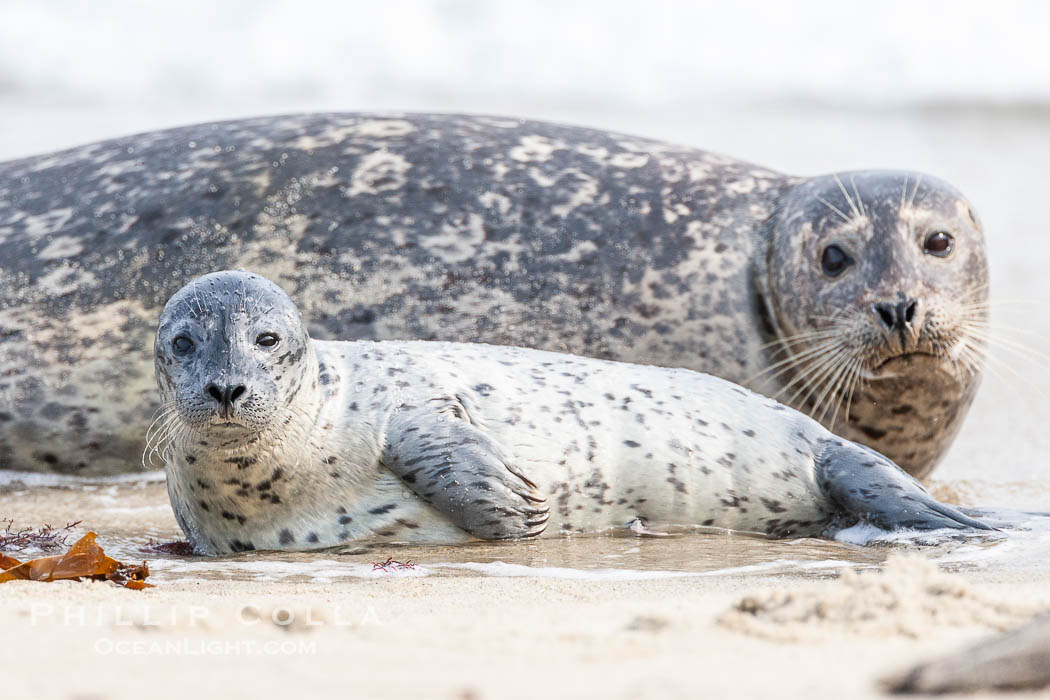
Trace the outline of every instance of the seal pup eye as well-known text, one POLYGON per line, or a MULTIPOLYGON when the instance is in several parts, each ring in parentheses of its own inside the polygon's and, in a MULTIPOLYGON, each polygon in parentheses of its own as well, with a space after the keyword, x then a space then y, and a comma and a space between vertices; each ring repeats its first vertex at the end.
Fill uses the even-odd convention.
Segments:
POLYGON ((823 272, 830 277, 837 277, 849 267, 854 264, 854 260, 837 245, 832 244, 826 247, 822 253, 821 262, 823 272))
POLYGON ((194 342, 188 337, 184 335, 180 335, 173 340, 172 344, 175 354, 182 355, 186 354, 192 350, 194 346, 194 342))
POLYGON ((256 344, 262 347, 268 348, 274 346, 280 341, 277 335, 273 333, 263 333, 258 336, 256 340, 256 344))
POLYGON ((948 233, 942 231, 938 231, 928 235, 924 242, 924 253, 941 257, 946 257, 953 251, 954 245, 954 238, 948 233))

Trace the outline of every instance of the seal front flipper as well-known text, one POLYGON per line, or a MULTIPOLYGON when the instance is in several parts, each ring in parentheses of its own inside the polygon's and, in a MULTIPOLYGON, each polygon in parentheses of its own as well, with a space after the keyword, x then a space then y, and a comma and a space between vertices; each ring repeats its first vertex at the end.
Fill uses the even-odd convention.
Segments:
POLYGON ((514 466, 512 457, 496 442, 463 417, 466 412, 416 409, 398 414, 389 424, 383 464, 402 479, 415 493, 451 519, 453 523, 476 537, 484 539, 515 539, 535 537, 545 529, 549 516, 549 505, 535 484, 514 466))
POLYGON ((816 474, 819 485, 831 501, 841 508, 843 516, 855 518, 887 530, 905 529, 930 530, 945 528, 958 529, 993 530, 992 527, 934 499, 915 479, 881 454, 859 444, 836 439, 828 440, 816 461, 816 474))

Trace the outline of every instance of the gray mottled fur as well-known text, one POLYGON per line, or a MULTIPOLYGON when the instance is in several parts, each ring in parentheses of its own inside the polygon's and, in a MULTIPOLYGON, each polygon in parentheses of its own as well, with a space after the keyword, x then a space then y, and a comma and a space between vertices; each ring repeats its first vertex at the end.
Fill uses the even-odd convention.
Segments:
MULTIPOLYGON (((214 269, 241 267, 257 270, 295 292, 317 338, 483 341, 705 371, 787 400, 809 379, 816 390, 791 402, 809 412, 821 392, 819 367, 801 365, 770 371, 786 355, 777 340, 822 327, 844 309, 858 312, 842 337, 865 354, 866 379, 852 397, 848 424, 839 417, 836 432, 871 445, 918 475, 932 468, 959 428, 978 382, 949 355, 962 311, 955 306, 985 299, 986 264, 979 224, 962 197, 945 183, 907 173, 872 172, 810 178, 789 176, 712 153, 614 133, 511 119, 446 115, 317 114, 244 120, 153 132, 0 165, 0 468, 103 474, 135 468, 155 402, 148 349, 154 321, 165 300, 191 279, 214 269), (923 301, 923 323, 903 349, 879 330, 871 305, 905 294, 923 301), (819 269, 820 247, 829 240, 846 244, 859 263, 839 280, 825 280, 819 269), (924 257, 918 244, 931 227, 944 227, 957 237, 953 258, 924 257)), ((789 347, 803 352, 814 343, 799 340, 789 347)))
POLYGON ((985 527, 933 499, 913 479, 878 453, 836 437, 803 414, 723 380, 688 370, 641 366, 512 347, 434 342, 311 341, 292 301, 271 282, 247 272, 222 272, 204 276, 173 296, 161 316, 155 346, 156 373, 164 404, 157 447, 166 462, 170 498, 179 523, 198 550, 209 553, 264 549, 306 549, 371 538, 421 542, 457 542, 473 537, 504 539, 599 531, 631 523, 729 528, 778 536, 816 535, 862 520, 886 528, 985 527), (212 383, 246 387, 228 414, 206 392, 212 383), (281 339, 274 347, 261 347, 256 340, 272 333, 281 339), (192 351, 175 351, 179 338, 192 339, 192 351))

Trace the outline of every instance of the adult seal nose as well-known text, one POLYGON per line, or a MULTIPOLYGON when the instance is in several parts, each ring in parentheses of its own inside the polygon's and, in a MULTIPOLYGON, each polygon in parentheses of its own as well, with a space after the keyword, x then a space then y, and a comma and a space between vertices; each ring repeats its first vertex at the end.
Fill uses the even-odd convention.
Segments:
POLYGON ((209 383, 205 388, 205 394, 213 399, 217 402, 220 414, 225 418, 229 418, 233 414, 235 402, 246 394, 247 388, 242 384, 233 385, 233 384, 222 387, 215 383, 209 383))
POLYGON ((912 297, 898 302, 880 302, 873 305, 873 309, 882 324, 888 331, 896 333, 904 332, 915 324, 918 307, 918 301, 912 297))

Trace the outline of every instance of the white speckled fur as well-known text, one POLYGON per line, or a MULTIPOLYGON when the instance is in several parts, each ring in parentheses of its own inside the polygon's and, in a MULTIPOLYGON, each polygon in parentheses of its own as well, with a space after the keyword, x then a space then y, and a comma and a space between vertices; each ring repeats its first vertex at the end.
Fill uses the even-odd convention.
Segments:
POLYGON ((772 520, 804 522, 801 533, 816 534, 831 512, 814 479, 813 444, 831 435, 815 422, 768 399, 717 378, 687 370, 634 365, 524 349, 472 344, 413 342, 312 342, 320 365, 336 370, 333 385, 299 397, 303 406, 321 404, 309 438, 302 434, 286 435, 246 470, 225 462, 239 451, 213 452, 202 458, 200 448, 180 446, 167 463, 170 495, 181 524, 196 545, 209 552, 229 551, 231 540, 265 550, 324 546, 377 537, 406 541, 453 542, 470 538, 379 463, 391 421, 406 405, 426 407, 452 397, 467 409, 471 423, 500 443, 551 503, 551 518, 543 535, 590 532, 625 526, 638 517, 655 525, 702 525, 763 533, 772 520), (284 474, 266 490, 279 496, 280 504, 257 498, 257 488, 237 499, 243 483, 266 482, 278 466, 284 474), (198 478, 212 486, 207 513, 199 506, 198 478), (194 465, 185 463, 187 448, 198 457, 194 465), (368 512, 390 504, 397 506, 385 514, 368 512), (291 541, 281 542, 281 531, 289 532, 291 541), (245 519, 222 517, 224 510, 245 519))
POLYGON ((247 272, 219 272, 199 278, 171 298, 161 316, 155 348, 157 379, 165 405, 157 446, 164 456, 173 511, 193 544, 202 552, 316 548, 369 539, 446 543, 478 537, 498 539, 601 531, 637 521, 656 526, 716 527, 782 536, 820 535, 843 514, 853 519, 872 517, 890 527, 980 527, 976 522, 932 500, 911 478, 879 454, 834 436, 816 422, 790 408, 721 379, 688 370, 642 366, 513 347, 416 341, 312 341, 295 304, 274 283, 247 272), (214 388, 240 391, 226 405, 214 388))

